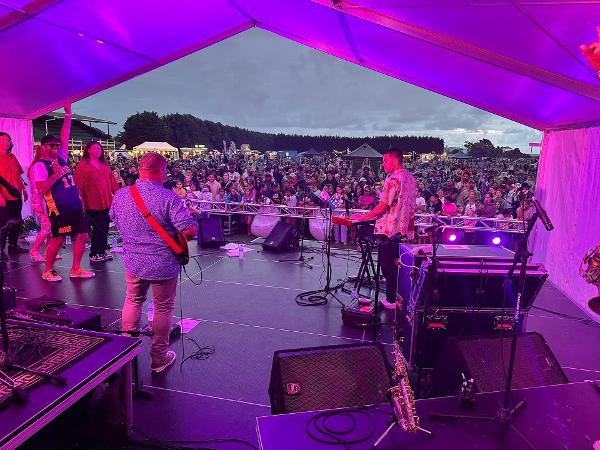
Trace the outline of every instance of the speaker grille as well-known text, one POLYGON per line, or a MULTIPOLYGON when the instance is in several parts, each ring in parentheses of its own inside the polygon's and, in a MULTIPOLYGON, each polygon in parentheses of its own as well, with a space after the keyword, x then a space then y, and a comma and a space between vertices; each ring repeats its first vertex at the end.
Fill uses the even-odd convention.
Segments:
POLYGON ((378 344, 354 344, 348 345, 284 351, 276 352, 271 377, 270 395, 273 414, 327 409, 354 406, 385 403, 387 391, 390 387, 389 368, 382 347, 378 344))
MULTIPOLYGON (((499 391, 505 387, 509 361, 512 335, 507 334, 503 340, 500 335, 475 336, 464 338, 452 338, 448 340, 434 370, 433 379, 436 394, 445 395, 454 393, 461 383, 461 372, 473 378, 478 391, 483 392, 499 391)), ((521 388, 568 383, 567 378, 555 357, 540 334, 531 332, 519 335, 517 339, 517 347, 512 384, 513 388, 521 388)))

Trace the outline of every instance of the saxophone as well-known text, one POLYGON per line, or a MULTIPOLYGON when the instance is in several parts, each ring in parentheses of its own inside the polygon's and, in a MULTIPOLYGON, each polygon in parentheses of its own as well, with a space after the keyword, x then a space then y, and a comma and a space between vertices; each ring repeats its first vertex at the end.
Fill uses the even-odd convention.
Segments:
POLYGON ((401 348, 403 338, 399 335, 394 342, 394 350, 395 366, 393 371, 392 378, 396 385, 389 389, 388 393, 397 417, 398 425, 405 431, 411 433, 415 433, 421 430, 419 418, 416 413, 414 395, 410 385, 401 348))

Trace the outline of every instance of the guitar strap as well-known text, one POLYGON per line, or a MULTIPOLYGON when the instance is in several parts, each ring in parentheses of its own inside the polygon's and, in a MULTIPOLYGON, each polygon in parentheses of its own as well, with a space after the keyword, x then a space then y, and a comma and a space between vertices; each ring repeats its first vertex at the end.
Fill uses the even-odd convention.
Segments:
POLYGON ((164 229, 151 214, 145 204, 136 186, 132 184, 130 190, 132 197, 143 217, 166 243, 177 256, 181 255, 184 251, 181 247, 164 229))

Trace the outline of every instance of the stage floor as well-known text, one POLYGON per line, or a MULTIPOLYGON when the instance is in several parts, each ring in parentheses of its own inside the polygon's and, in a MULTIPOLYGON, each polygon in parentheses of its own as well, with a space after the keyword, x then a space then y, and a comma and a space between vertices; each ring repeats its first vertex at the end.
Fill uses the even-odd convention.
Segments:
MULTIPOLYGON (((144 383, 156 396, 152 401, 137 400, 134 405, 136 426, 153 437, 182 440, 235 438, 247 440, 257 446, 256 417, 270 414, 268 388, 273 352, 282 349, 341 344, 371 339, 370 332, 343 326, 339 304, 333 299, 325 306, 301 307, 295 303, 295 296, 301 292, 320 288, 325 281, 324 264, 319 243, 310 242, 313 270, 293 264, 277 262, 280 258, 295 258, 298 252, 279 254, 261 252, 261 246, 253 245, 243 259, 226 257, 224 250, 198 249, 193 241, 190 250, 198 255, 199 268, 193 261, 186 268, 192 279, 183 276, 175 315, 200 320, 199 324, 187 335, 201 346, 212 346, 216 352, 204 360, 189 359, 181 366, 183 354, 189 356, 197 350, 196 344, 185 338, 172 340, 171 348, 178 353, 177 364, 163 374, 151 376, 149 365, 149 340, 145 337, 139 363, 144 383)), ((71 254, 67 248, 56 268, 65 279, 60 283, 52 284, 41 280, 43 264, 32 263, 28 255, 12 255, 6 265, 6 284, 17 288, 20 299, 47 295, 100 312, 104 328, 117 329, 125 291, 124 272, 119 253, 113 261, 93 264, 97 274, 94 280, 69 280, 68 276, 71 254)), ((527 320, 527 330, 541 332, 571 381, 600 379, 600 326, 592 321, 553 286, 547 282, 536 300, 527 320), (556 314, 538 308, 560 313, 556 314)), ((353 250, 335 249, 332 261, 334 282, 357 273, 359 254, 353 250)), ((391 349, 391 317, 384 317, 380 340, 391 349)), ((443 448, 470 448, 467 442, 446 442, 443 448)), ((214 448, 248 448, 231 443, 214 448)), ((340 299, 348 304, 349 295, 340 294, 340 299)))

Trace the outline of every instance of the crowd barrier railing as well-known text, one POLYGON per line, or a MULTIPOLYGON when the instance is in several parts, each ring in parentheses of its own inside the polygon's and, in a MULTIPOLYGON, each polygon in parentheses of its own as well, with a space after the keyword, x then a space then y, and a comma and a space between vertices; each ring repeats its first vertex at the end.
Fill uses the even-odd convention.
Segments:
MULTIPOLYGON (((291 207, 286 205, 274 204, 267 205, 263 204, 238 202, 219 202, 195 199, 189 199, 190 204, 199 211, 217 215, 255 215, 305 219, 319 219, 324 220, 326 215, 322 207, 310 206, 299 206, 291 207)), ((416 213, 415 218, 415 227, 417 231, 430 225, 437 221, 443 222, 446 228, 464 230, 514 233, 523 233, 523 222, 515 219, 492 218, 477 216, 449 216, 421 213, 416 213)), ((336 208, 333 215, 343 215, 347 212, 345 208, 336 208)), ((364 213, 368 210, 358 209, 349 209, 349 213, 364 213)))

